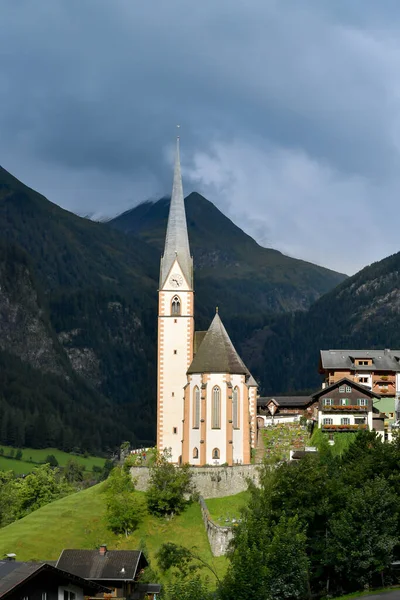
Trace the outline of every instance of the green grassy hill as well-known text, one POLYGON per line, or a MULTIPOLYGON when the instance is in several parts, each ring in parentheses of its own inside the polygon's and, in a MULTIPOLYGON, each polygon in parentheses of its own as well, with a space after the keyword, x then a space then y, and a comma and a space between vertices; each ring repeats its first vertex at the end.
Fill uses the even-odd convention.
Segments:
MULTIPOLYGON (((147 515, 137 531, 127 538, 123 535, 115 535, 108 530, 104 521, 105 503, 104 490, 105 482, 47 505, 24 518, 0 530, 0 556, 9 553, 16 553, 18 560, 56 560, 63 548, 75 548, 92 549, 104 543, 111 549, 137 549, 144 540, 151 560, 162 543, 171 542, 196 548, 201 557, 214 566, 220 574, 224 573, 228 561, 223 557, 216 558, 212 556, 202 519, 199 505, 195 503, 189 506, 183 514, 168 521, 147 515)), ((236 512, 235 497, 238 504, 243 504, 243 494, 225 499, 209 500, 211 514, 224 514, 224 500, 229 506, 229 511, 236 512)), ((138 496, 144 500, 144 493, 136 492, 138 496)))
POLYGON ((0 456, 0 470, 12 470, 17 474, 26 474, 30 472, 39 464, 43 464, 46 460, 47 456, 52 455, 56 458, 60 467, 64 467, 71 458, 84 467, 86 471, 91 471, 94 465, 101 468, 104 466, 105 459, 100 457, 90 456, 86 457, 65 452, 55 448, 38 449, 26 448, 21 448, 22 453, 22 457, 19 461, 8 456, 12 450, 15 453, 18 449, 7 446, 0 446, 0 451, 3 450, 3 455, 0 456))

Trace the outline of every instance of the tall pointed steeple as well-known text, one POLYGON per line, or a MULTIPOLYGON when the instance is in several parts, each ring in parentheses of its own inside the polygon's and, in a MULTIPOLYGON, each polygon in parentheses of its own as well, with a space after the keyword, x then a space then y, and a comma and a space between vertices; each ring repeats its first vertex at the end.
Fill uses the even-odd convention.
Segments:
POLYGON ((163 287, 174 262, 177 259, 181 269, 190 287, 193 288, 193 262, 190 253, 186 218, 182 183, 179 146, 180 140, 178 135, 176 145, 176 150, 173 185, 168 221, 164 253, 161 260, 160 283, 160 288, 163 287))

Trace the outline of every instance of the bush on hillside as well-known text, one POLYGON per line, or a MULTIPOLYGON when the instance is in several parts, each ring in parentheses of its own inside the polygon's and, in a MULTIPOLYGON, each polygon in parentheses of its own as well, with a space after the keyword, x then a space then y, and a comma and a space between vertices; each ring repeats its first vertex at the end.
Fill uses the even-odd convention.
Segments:
POLYGON ((170 462, 170 452, 164 449, 164 452, 158 454, 155 463, 150 469, 150 481, 148 489, 146 493, 147 506, 150 513, 159 516, 170 516, 181 513, 185 508, 190 500, 194 492, 194 486, 192 480, 192 475, 189 464, 178 467, 170 462))
POLYGON ((143 517, 143 507, 135 495, 135 486, 129 474, 125 470, 120 467, 115 467, 111 473, 107 481, 106 502, 106 520, 108 528, 115 533, 119 534, 123 533, 127 537, 137 528, 143 517))
POLYGON ((49 464, 52 467, 58 467, 59 464, 58 461, 55 456, 51 454, 46 456, 45 463, 49 464))

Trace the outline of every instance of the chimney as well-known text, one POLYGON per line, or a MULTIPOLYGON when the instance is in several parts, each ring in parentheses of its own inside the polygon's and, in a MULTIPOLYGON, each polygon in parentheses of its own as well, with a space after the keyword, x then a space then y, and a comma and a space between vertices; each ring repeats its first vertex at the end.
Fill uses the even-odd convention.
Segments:
POLYGON ((99 549, 99 553, 101 556, 105 556, 107 552, 107 546, 105 544, 101 544, 103 545, 100 545, 99 549))

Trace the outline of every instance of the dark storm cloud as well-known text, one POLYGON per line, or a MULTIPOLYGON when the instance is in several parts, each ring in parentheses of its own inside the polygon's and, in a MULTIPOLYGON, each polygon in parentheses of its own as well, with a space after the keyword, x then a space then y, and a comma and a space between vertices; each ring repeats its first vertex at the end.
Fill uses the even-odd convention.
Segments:
POLYGON ((338 1, 218 0, 188 1, 80 0, 3 1, 0 6, 0 163, 54 201, 80 213, 114 214, 148 197, 155 197, 169 191, 171 184, 170 154, 176 122, 181 124, 185 190, 199 189, 263 243, 348 272, 397 249, 396 235, 366 241, 365 230, 372 230, 380 211, 392 213, 394 226, 398 220, 399 107, 400 78, 398 74, 400 6, 395 2, 376 3, 372 0, 338 1), (350 220, 361 253, 352 252, 353 237, 340 232, 342 219, 350 220), (334 252, 325 246, 327 233, 339 240, 334 252))

